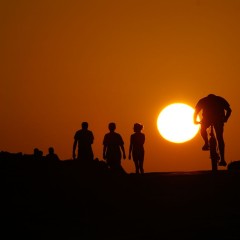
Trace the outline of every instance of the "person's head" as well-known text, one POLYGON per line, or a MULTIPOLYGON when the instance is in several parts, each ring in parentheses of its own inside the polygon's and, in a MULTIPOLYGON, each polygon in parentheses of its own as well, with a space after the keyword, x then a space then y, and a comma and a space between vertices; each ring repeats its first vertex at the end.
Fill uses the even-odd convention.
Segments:
POLYGON ((49 147, 48 152, 49 150, 49 154, 53 154, 54 152, 54 148, 53 147, 49 147))
POLYGON ((86 122, 82 122, 82 129, 88 129, 88 123, 86 122))
POLYGON ((133 128, 134 130, 134 132, 141 132, 142 128, 143 130, 143 125, 139 123, 135 123, 133 128))
POLYGON ((108 127, 110 131, 115 131, 116 127, 116 124, 114 122, 110 122, 112 123, 109 123, 108 127))
POLYGON ((38 148, 34 148, 34 155, 37 156, 38 156, 40 151, 39 150, 38 148))
POLYGON ((210 94, 206 96, 209 98, 213 98, 217 96, 214 94, 210 94))

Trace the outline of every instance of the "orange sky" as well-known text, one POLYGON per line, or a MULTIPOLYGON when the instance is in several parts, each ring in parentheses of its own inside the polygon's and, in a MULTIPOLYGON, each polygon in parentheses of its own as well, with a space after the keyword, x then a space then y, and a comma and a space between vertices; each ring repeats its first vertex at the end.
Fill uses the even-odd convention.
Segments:
MULTIPOLYGON (((95 157, 102 159, 102 142, 104 134, 108 131, 107 126, 110 121, 116 122, 117 130, 124 138, 126 153, 128 150, 130 136, 134 122, 143 122, 146 137, 145 150, 145 172, 207 170, 211 168, 208 153, 201 151, 202 140, 199 135, 189 142, 178 144, 168 142, 159 135, 156 123, 159 112, 170 103, 182 102, 194 107, 199 98, 211 93, 223 96, 228 100, 233 110, 232 115, 225 127, 226 158, 228 162, 240 159, 238 136, 240 135, 239 115, 240 37, 239 27, 240 21, 240 0, 168 0, 164 1, 154 0, 98 0, 81 1, 77 0, 66 1, 52 0, 33 1, 27 0, 16 1, 2 0, 0 4, 0 29, 1 33, 0 44, 0 100, 1 108, 0 131, 0 151, 32 153, 34 147, 38 147, 46 154, 49 146, 53 146, 61 159, 71 159, 73 137, 76 130, 80 129, 82 120, 89 122, 89 129, 93 131, 95 138, 93 146, 95 157)), ((134 171, 133 162, 125 160, 122 165, 129 173, 134 171)))

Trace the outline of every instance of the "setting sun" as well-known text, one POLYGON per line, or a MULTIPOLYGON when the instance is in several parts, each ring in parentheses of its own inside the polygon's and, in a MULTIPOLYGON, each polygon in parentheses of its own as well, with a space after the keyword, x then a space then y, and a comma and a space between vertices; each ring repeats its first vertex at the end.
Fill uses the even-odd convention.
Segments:
POLYGON ((181 103, 175 103, 169 105, 162 110, 159 115, 157 121, 157 125, 159 132, 163 138, 171 142, 178 143, 182 143, 191 140, 197 133, 199 129, 199 125, 195 125, 193 122, 193 117, 194 109, 188 105, 181 103))

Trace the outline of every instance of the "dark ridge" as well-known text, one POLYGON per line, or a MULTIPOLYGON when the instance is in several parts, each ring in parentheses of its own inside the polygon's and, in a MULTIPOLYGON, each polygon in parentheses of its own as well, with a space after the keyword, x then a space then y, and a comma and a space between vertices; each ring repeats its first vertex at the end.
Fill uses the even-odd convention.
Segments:
POLYGON ((210 171, 180 172, 153 172, 142 175, 122 173, 112 173, 106 166, 105 162, 97 159, 89 164, 85 164, 72 160, 49 162, 44 160, 36 159, 31 155, 25 155, 20 153, 12 154, 1 152, 0 157, 1 185, 1 208, 2 236, 8 236, 2 239, 14 239, 17 233, 18 238, 43 239, 153 239, 240 239, 239 227, 240 223, 240 175, 238 171, 231 171, 225 170, 214 173, 210 171))

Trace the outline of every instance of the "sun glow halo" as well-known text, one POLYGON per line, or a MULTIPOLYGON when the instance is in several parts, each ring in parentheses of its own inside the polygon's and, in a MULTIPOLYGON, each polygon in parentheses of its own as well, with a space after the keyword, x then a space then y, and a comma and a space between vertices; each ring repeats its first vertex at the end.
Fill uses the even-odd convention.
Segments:
POLYGON ((157 125, 159 132, 163 138, 171 142, 178 143, 182 143, 188 141, 193 138, 194 138, 198 131, 200 126, 195 124, 194 125, 193 119, 194 109, 188 105, 187 104, 179 103, 175 103, 169 105, 162 110, 159 115, 157 121, 157 125))

